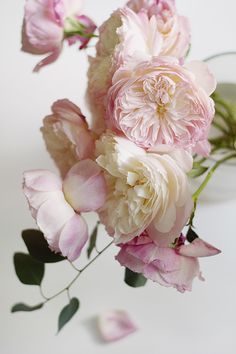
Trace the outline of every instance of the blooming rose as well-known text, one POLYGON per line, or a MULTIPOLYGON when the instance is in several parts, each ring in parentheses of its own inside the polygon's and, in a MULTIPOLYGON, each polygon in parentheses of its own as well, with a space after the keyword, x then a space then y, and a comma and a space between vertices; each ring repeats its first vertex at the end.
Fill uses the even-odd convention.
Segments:
POLYGON ((125 243, 139 235, 149 226, 155 229, 155 233, 159 233, 165 236, 171 244, 179 234, 189 217, 192 209, 191 195, 188 186, 186 173, 192 169, 192 156, 183 150, 164 149, 153 152, 148 152, 138 147, 133 143, 124 138, 115 136, 110 133, 106 133, 97 141, 96 146, 97 163, 103 168, 108 190, 106 201, 102 208, 98 210, 101 221, 105 226, 108 232, 113 237, 117 243, 125 243))
MULTIPOLYGON (((176 59, 168 57, 156 58, 150 61, 139 63, 132 71, 119 69, 113 77, 113 85, 110 89, 108 95, 107 122, 108 126, 123 134, 138 145, 145 148, 149 148, 161 144, 165 144, 177 146, 187 149, 193 149, 197 147, 197 144, 206 142, 209 130, 214 114, 214 101, 208 96, 214 91, 216 84, 214 77, 209 72, 206 64, 201 62, 194 62, 190 63, 184 67, 179 64, 176 59)), ((207 145, 202 154, 207 155, 208 151, 207 145)))
POLYGON ((98 165, 93 160, 84 160, 77 163, 68 173, 63 181, 52 173, 46 170, 40 170, 28 171, 24 173, 24 182, 23 187, 24 193, 28 201, 32 215, 35 219, 39 228, 44 234, 44 236, 52 250, 60 253, 71 261, 74 261, 80 254, 88 238, 88 230, 86 222, 80 214, 81 212, 94 211, 101 207, 105 201, 106 191, 105 180, 98 165))
POLYGON ((153 7, 146 1, 142 8, 131 7, 132 3, 127 4, 130 6, 114 12, 111 16, 99 29, 99 40, 96 47, 97 52, 95 58, 90 58, 90 67, 88 73, 88 88, 87 95, 90 108, 93 114, 93 129, 100 134, 105 128, 104 118, 106 109, 106 95, 112 83, 112 77, 116 70, 125 65, 131 69, 141 61, 150 60, 153 56, 166 55, 172 55, 179 58, 185 55, 189 44, 189 30, 186 19, 177 15, 174 3, 170 1, 160 1, 153 7))
POLYGON ((160 247, 154 243, 147 232, 145 232, 139 237, 134 239, 127 244, 121 245, 121 249, 116 258, 120 264, 128 268, 137 273, 143 274, 147 278, 167 287, 175 287, 179 292, 190 291, 192 288, 192 282, 195 277, 199 277, 203 281, 199 268, 199 263, 197 257, 210 256, 220 253, 219 250, 200 239, 196 239, 190 245, 184 245, 185 239, 181 236, 178 241, 175 248, 173 247, 164 246, 160 247))
POLYGON ((127 4, 134 12, 139 13, 144 12, 148 14, 149 19, 153 16, 155 16, 157 20, 159 32, 162 34, 163 40, 161 55, 166 55, 173 56, 177 58, 184 58, 189 50, 190 44, 190 27, 189 22, 187 18, 178 14, 174 0, 130 0, 127 4))
POLYGON ((93 135, 88 128, 88 125, 85 118, 82 114, 80 108, 68 100, 64 99, 55 102, 52 106, 52 115, 46 117, 43 122, 43 127, 41 128, 47 149, 60 171, 63 177, 68 171, 77 161, 93 157, 95 145, 94 144, 94 139, 93 135))
POLYGON ((49 56, 44 59, 36 65, 34 71, 39 71, 42 66, 52 63, 57 59, 61 52, 64 39, 68 39, 69 44, 73 44, 77 41, 81 41, 81 49, 86 46, 96 28, 96 26, 91 19, 81 14, 81 10, 82 0, 26 0, 25 11, 22 35, 22 50, 34 54, 45 54, 49 53, 49 56))

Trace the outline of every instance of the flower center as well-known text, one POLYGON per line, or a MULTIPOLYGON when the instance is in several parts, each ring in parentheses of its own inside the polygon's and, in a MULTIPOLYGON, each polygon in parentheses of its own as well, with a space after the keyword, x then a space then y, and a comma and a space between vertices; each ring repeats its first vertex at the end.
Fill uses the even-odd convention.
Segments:
POLYGON ((156 112, 158 116, 158 118, 163 118, 168 109, 168 107, 175 92, 176 86, 175 82, 173 80, 166 76, 160 76, 158 77, 152 78, 148 78, 143 81, 143 90, 145 94, 147 102, 151 102, 150 101, 156 105, 156 112))

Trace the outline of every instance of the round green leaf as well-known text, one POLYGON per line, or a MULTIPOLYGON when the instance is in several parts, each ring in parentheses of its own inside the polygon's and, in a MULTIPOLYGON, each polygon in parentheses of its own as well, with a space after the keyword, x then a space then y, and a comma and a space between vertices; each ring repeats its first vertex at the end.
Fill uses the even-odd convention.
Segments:
POLYGON ((147 280, 142 274, 136 273, 127 268, 125 270, 125 276, 124 280, 126 284, 132 287, 141 287, 145 285, 147 281, 147 280))
POLYGON ((60 255, 53 252, 52 252, 48 246, 48 244, 44 237, 43 233, 41 231, 34 229, 28 229, 22 231, 22 237, 30 255, 34 258, 40 262, 45 263, 52 263, 59 262, 65 260, 65 258, 60 255))
POLYGON ((79 308, 79 300, 76 298, 72 298, 69 304, 63 308, 59 316, 58 327, 58 332, 64 327, 66 323, 68 323, 77 311, 79 308))
POLYGON ((16 273, 20 281, 25 284, 30 285, 40 285, 42 281, 44 274, 44 264, 40 262, 39 262, 30 256, 30 255, 22 253, 15 253, 14 256, 14 264, 16 273))

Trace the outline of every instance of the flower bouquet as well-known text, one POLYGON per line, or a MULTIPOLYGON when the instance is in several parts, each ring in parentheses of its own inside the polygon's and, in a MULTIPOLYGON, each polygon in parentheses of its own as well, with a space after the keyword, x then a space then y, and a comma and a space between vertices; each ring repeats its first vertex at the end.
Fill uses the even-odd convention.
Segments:
MULTIPOLYGON (((14 254, 14 264, 18 278, 25 284, 38 285, 43 299, 41 303, 31 306, 21 303, 13 305, 12 312, 38 310, 64 292, 68 293, 69 301, 59 314, 58 331, 68 322, 79 308, 79 299, 70 297, 70 289, 82 273, 109 247, 117 247, 116 260, 124 269, 124 280, 131 287, 141 287, 149 280, 164 286, 175 288, 180 292, 191 291, 193 279, 204 280, 199 264, 199 258, 218 254, 220 250, 198 237, 194 222, 198 199, 216 169, 226 161, 236 157, 235 144, 235 130, 231 132, 231 125, 235 126, 235 116, 228 104, 215 93, 216 81, 205 62, 187 60, 190 44, 190 26, 187 18, 178 14, 174 0, 131 0, 114 12, 98 29, 93 21, 81 11, 81 0, 26 0, 22 34, 22 50, 37 55, 48 55, 36 65, 34 71, 40 71, 45 66, 55 61, 61 53, 65 41, 70 45, 80 42, 80 51, 95 44, 96 54, 89 57, 88 83, 86 99, 91 112, 89 119, 85 117, 78 106, 67 99, 61 99, 53 103, 50 114, 44 118, 41 130, 47 150, 58 168, 60 174, 56 175, 47 170, 31 170, 24 173, 23 190, 38 228, 23 231, 22 236, 29 254, 19 253, 14 254), (53 263, 67 260, 75 269, 77 273, 67 286, 50 297, 45 296, 41 286, 45 269, 45 263, 53 263), (226 123, 231 141, 225 146, 225 138, 209 138, 209 132, 213 125, 222 132, 225 128, 226 123), (104 225, 107 232, 107 245, 101 250, 96 249, 99 224, 104 225), (95 212, 98 220, 90 236, 84 216, 88 212, 95 212), (225 147, 225 155, 211 165, 207 163, 210 156, 225 147), (189 184, 190 179, 204 176, 196 191, 192 194, 189 184), (74 263, 85 250, 89 261, 80 269, 74 263), (215 102, 223 123, 215 119, 215 102)), ((136 329, 126 312, 113 312, 101 319, 100 323, 103 336, 108 341, 120 338, 136 329)))

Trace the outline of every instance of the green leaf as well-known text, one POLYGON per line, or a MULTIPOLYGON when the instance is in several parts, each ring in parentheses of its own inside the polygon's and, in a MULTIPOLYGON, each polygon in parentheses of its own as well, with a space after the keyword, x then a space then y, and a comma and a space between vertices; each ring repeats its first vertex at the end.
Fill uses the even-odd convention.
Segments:
POLYGON ((12 313, 21 311, 28 312, 34 311, 42 308, 44 304, 45 303, 41 303, 39 304, 34 306, 30 306, 26 304, 22 303, 17 303, 19 304, 14 305, 11 310, 12 313))
POLYGON ((25 284, 30 285, 40 285, 44 275, 44 264, 40 262, 39 262, 30 256, 30 255, 22 253, 15 253, 14 256, 14 264, 16 273, 20 281, 25 284))
POLYGON ((89 259, 93 250, 96 246, 97 236, 99 223, 98 222, 94 229, 90 237, 89 245, 87 251, 87 256, 89 259))
POLYGON ((58 327, 58 332, 64 327, 66 323, 68 323, 75 314, 79 308, 79 306, 80 304, 78 299, 76 298, 72 298, 69 304, 63 308, 59 316, 58 327))
POLYGON ((125 270, 125 276, 124 280, 126 284, 132 287, 141 287, 145 285, 147 281, 147 280, 142 274, 136 273, 127 268, 125 270))
POLYGON ((38 230, 34 229, 28 229, 22 231, 22 237, 27 248, 31 256, 34 258, 38 261, 44 263, 52 263, 59 262, 65 260, 65 258, 60 255, 53 252, 49 249, 48 244, 44 237, 43 233, 38 230))
POLYGON ((191 243, 192 242, 197 238, 199 237, 196 233, 192 228, 189 228, 188 233, 187 231, 186 239, 189 240, 187 241, 191 243))
POLYGON ((189 177, 192 178, 196 178, 201 176, 202 175, 207 171, 209 167, 203 166, 202 166, 200 162, 195 161, 193 164, 193 168, 192 169, 188 174, 189 177))

